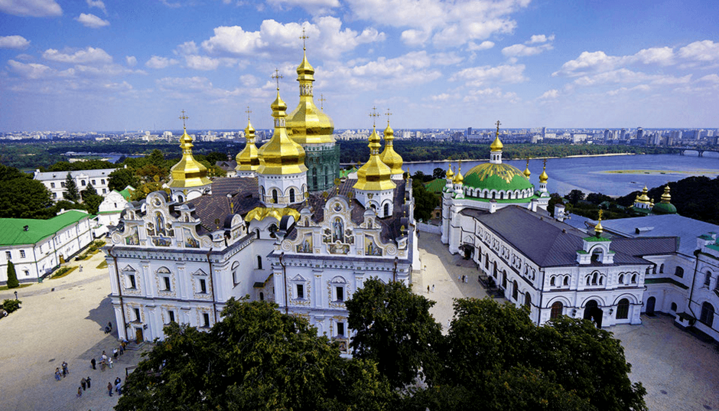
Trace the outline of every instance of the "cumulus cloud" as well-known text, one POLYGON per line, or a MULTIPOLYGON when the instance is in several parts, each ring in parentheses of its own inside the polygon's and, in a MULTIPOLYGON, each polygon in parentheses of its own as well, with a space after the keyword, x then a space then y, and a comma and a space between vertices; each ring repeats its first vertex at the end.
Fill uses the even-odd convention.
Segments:
POLYGON ((524 44, 516 44, 503 48, 502 53, 506 56, 512 58, 535 55, 554 48, 550 42, 554 40, 554 35, 549 36, 543 35, 532 35, 529 41, 524 44), (534 44, 538 44, 540 45, 531 46, 534 44))
POLYGON ((710 40, 705 40, 703 41, 697 41, 689 44, 681 48, 678 53, 680 57, 689 60, 703 62, 711 62, 719 60, 719 43, 715 43, 710 40))
POLYGON ((479 51, 489 49, 494 47, 495 43, 491 41, 483 41, 482 43, 478 44, 475 43, 470 41, 467 46, 468 51, 479 51))
POLYGON ((300 7, 313 14, 328 14, 332 9, 340 6, 339 0, 267 0, 267 3, 279 9, 295 7, 300 7))
POLYGON ((471 90, 467 91, 462 102, 496 101, 500 100, 515 103, 518 99, 517 93, 511 92, 503 92, 500 88, 497 87, 493 88, 488 88, 471 90))
POLYGON ((509 15, 528 5, 530 0, 507 0, 503 1, 479 0, 462 2, 438 0, 347 0, 348 5, 355 18, 372 21, 387 26, 408 28, 401 34, 401 40, 409 45, 422 44, 430 39, 437 47, 453 47, 460 46, 470 41, 483 40, 496 33, 511 33, 516 26, 516 22, 510 19, 509 15))
POLYGON ((550 89, 542 94, 539 98, 541 100, 547 100, 554 99, 558 98, 559 94, 559 90, 555 89, 550 89))
POLYGON ((189 55, 198 54, 199 50, 197 46, 194 41, 188 41, 178 46, 174 52, 175 54, 184 55, 189 55))
POLYGON ((651 90, 651 87, 647 85, 639 85, 634 87, 630 88, 623 87, 618 89, 608 91, 606 94, 609 96, 614 96, 622 94, 625 94, 633 92, 645 92, 651 90))
POLYGON ((42 64, 34 63, 23 63, 13 60, 9 60, 8 65, 9 71, 22 77, 33 80, 38 79, 54 77, 62 77, 71 76, 74 74, 74 70, 70 69, 63 71, 58 71, 42 64))
POLYGON ((126 56, 126 62, 128 66, 133 67, 137 64, 137 60, 135 56, 126 56))
POLYGON ((30 46, 30 41, 21 36, 17 35, 13 35, 9 36, 0 36, 0 49, 19 49, 17 50, 25 49, 30 46))
POLYGON ((719 84, 719 75, 715 74, 712 74, 704 76, 697 80, 699 82, 707 82, 715 84, 719 84))
POLYGON ((104 2, 101 0, 86 0, 89 7, 91 8, 95 7, 101 9, 107 16, 107 11, 104 2))
POLYGON ((92 14, 81 13, 81 15, 75 19, 77 21, 87 27, 94 28, 98 28, 110 25, 109 21, 104 20, 92 14))
POLYGON ((633 71, 625 68, 618 69, 589 76, 584 76, 576 79, 573 83, 579 86, 592 86, 608 84, 633 83, 645 82, 655 84, 684 84, 691 81, 691 75, 687 75, 682 77, 677 77, 669 75, 651 75, 640 72, 633 71))
POLYGON ((172 65, 178 64, 178 61, 174 59, 157 56, 153 55, 145 64, 146 67, 154 69, 162 69, 172 65))
POLYGON ((224 61, 229 61, 229 65, 234 60, 230 59, 218 59, 205 56, 195 55, 186 55, 185 58, 186 66, 191 69, 207 71, 210 70, 214 70, 224 61))
POLYGON ((259 79, 255 76, 250 74, 240 75, 240 82, 246 87, 254 87, 258 85, 259 83, 259 79))
POLYGON ((533 44, 544 43, 549 41, 553 41, 555 37, 554 35, 547 36, 543 34, 539 35, 532 35, 530 39, 527 43, 528 44, 533 44))
POLYGON ((518 83, 528 80, 523 74, 525 67, 524 65, 501 65, 499 66, 484 66, 467 68, 460 71, 450 78, 450 81, 465 80, 469 86, 477 87, 482 86, 490 82, 511 83, 518 83))
POLYGON ((65 63, 78 64, 112 63, 112 57, 103 50, 99 48, 87 47, 86 49, 80 50, 74 52, 70 51, 61 52, 54 49, 49 49, 44 52, 42 56, 48 60, 65 63))
POLYGON ((40 17, 53 17, 62 15, 62 10, 59 4, 54 0, 0 0, 0 11, 9 14, 21 16, 40 17))

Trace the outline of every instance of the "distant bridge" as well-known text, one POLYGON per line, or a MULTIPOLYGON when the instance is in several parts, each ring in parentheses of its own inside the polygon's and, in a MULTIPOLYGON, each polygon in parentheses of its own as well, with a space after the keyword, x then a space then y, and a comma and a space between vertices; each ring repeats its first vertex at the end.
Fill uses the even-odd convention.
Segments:
POLYGON ((674 153, 680 155, 685 155, 689 152, 697 152, 699 157, 704 157, 704 153, 707 152, 719 153, 719 148, 715 148, 693 147, 671 147, 670 150, 674 153))

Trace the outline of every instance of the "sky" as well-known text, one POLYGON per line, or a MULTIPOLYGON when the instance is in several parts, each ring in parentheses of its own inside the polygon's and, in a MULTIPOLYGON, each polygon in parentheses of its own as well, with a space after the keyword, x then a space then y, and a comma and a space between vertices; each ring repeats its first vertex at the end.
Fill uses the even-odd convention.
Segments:
POLYGON ((176 130, 182 127, 181 110, 186 110, 188 129, 244 129, 248 108, 255 128, 272 128, 271 105, 277 91, 271 76, 277 68, 282 75, 279 92, 291 110, 297 105, 299 91, 296 68, 302 60, 304 28, 308 61, 315 67, 314 97, 338 128, 372 128, 371 108, 391 115, 392 128, 492 128, 497 119, 507 128, 578 128, 582 127, 717 128, 719 124, 719 0, 571 0, 255 0, 0 0, 0 131, 97 131, 176 130))

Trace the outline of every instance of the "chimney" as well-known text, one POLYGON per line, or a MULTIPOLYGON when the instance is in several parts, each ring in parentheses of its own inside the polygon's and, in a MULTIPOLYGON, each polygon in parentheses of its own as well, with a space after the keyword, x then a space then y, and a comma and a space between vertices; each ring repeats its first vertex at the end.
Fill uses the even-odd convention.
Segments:
POLYGON ((26 224, 23 228, 23 230, 27 232, 29 230, 29 226, 27 225, 26 224))

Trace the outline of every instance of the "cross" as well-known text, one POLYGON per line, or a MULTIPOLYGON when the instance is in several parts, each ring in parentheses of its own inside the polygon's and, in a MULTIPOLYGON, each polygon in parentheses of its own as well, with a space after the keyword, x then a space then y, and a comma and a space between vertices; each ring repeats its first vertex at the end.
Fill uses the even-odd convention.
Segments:
POLYGON ((248 117, 248 122, 250 119, 250 117, 251 111, 249 106, 247 106, 247 110, 244 111, 247 113, 248 117))
POLYGON ((388 120, 388 127, 389 125, 389 121, 390 123, 389 116, 390 116, 393 114, 391 113, 389 108, 386 110, 388 110, 387 113, 384 114, 388 116, 387 122, 388 120))
POLYGON ((369 115, 369 116, 373 118, 373 126, 377 125, 376 124, 376 120, 375 119, 380 116, 379 115, 376 111, 376 107, 373 106, 372 111, 369 115))
POLYGON ((271 78, 276 80, 277 86, 277 91, 279 91, 279 80, 283 78, 284 77, 280 74, 278 69, 276 69, 275 72, 276 73, 272 75, 271 78))
POLYGON ((185 120, 189 118, 185 114, 185 110, 182 110, 182 115, 178 118, 182 120, 183 120, 183 128, 187 128, 185 126, 185 120))
POLYGON ((497 126, 497 135, 499 131, 499 126, 501 125, 500 121, 498 120, 496 124, 497 126))
POLYGON ((543 166, 545 170, 546 168, 547 158, 546 160, 546 157, 543 161, 543 166))
POLYGON ((321 108, 323 111, 323 102, 324 102, 327 100, 323 98, 323 94, 321 94, 321 98, 319 100, 321 103, 321 108))
POLYGON ((601 221, 602 217, 603 211, 601 208, 599 211, 599 221, 601 221))
POLYGON ((303 40, 303 50, 306 50, 306 45, 305 40, 309 38, 309 37, 305 35, 305 28, 303 25, 302 32, 302 36, 298 37, 303 40))

